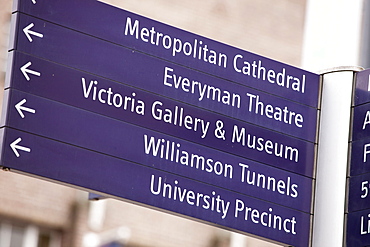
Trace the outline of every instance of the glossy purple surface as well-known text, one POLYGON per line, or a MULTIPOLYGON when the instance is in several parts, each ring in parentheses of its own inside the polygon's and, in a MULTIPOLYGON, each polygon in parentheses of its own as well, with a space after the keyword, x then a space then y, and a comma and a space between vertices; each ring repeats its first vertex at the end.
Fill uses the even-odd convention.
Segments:
POLYGON ((295 246, 308 246, 311 219, 309 214, 294 210, 237 193, 184 177, 127 161, 49 139, 5 127, 0 130, 2 140, 1 165, 31 175, 67 184, 110 195, 126 200, 200 220, 228 229, 246 232, 272 240, 295 246), (19 158, 15 155, 9 145, 19 138, 22 138, 18 145, 30 148, 30 152, 19 151, 19 158), (171 196, 162 188, 165 184, 172 187, 171 196), (250 207, 254 213, 245 218, 245 213, 250 207), (268 220, 278 216, 277 222, 274 229, 273 221, 268 220))
POLYGON ((3 125, 63 142, 144 165, 167 171, 216 186, 220 186, 240 193, 249 195, 310 213, 312 188, 312 179, 265 165, 191 142, 124 122, 32 95, 14 90, 5 90, 5 96, 8 100, 8 111, 3 125), (23 100, 25 102, 22 106, 34 109, 35 113, 24 112, 24 119, 18 112, 14 106, 23 100), (186 154, 190 158, 185 162, 186 154))
POLYGON ((39 2, 33 4, 27 0, 17 0, 14 5, 14 11, 28 14, 78 31, 116 44, 130 48, 201 71, 267 92, 314 107, 318 107, 319 90, 320 84, 319 75, 306 71, 221 43, 141 16, 94 0, 65 1, 51 0, 39 2), (248 63, 251 68, 254 61, 257 65, 259 61, 266 70, 265 77, 262 81, 262 72, 258 80, 258 71, 249 71, 249 75, 237 72, 234 68, 234 59, 238 54, 244 58, 235 61, 239 70, 248 63), (165 42, 179 45, 180 40, 184 51, 185 43, 193 46, 193 53, 187 55, 183 52, 174 53, 171 47, 167 49, 162 45, 157 45, 157 36, 161 37, 168 36, 165 42), (278 86, 276 82, 272 83, 267 79, 269 70, 273 70, 277 73, 285 73, 284 86, 278 86), (287 75, 302 79, 305 75, 305 83, 304 92, 292 90, 293 79, 288 83, 287 75), (130 35, 125 31, 127 24, 127 18, 130 18, 133 25, 137 20, 138 34, 130 35), (226 66, 218 66, 220 59, 210 59, 211 50, 216 54, 224 54, 228 57, 226 66), (150 35, 155 32, 163 35, 147 36, 146 32, 150 35), (206 47, 208 56, 204 56, 204 47, 206 47), (194 55, 194 51, 199 51, 201 47, 201 51, 194 55), (216 65, 208 61, 215 60, 216 65))

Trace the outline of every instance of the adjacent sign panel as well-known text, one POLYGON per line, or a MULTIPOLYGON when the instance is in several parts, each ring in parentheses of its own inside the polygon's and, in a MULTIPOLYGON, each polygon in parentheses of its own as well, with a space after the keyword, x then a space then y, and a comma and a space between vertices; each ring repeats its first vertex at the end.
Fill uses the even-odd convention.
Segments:
POLYGON ((354 99, 353 119, 352 142, 352 151, 351 158, 350 175, 355 176, 366 173, 370 172, 370 105, 370 79, 369 81, 370 70, 363 70, 365 71, 358 72, 356 78, 356 85, 354 99))
POLYGON ((370 101, 370 79, 370 70, 363 70, 365 71, 358 72, 356 75, 355 95, 354 98, 354 105, 357 106, 365 103, 369 103, 370 101))
POLYGON ((17 0, 14 11, 25 13, 99 38, 161 58, 223 78, 308 105, 318 107, 319 76, 315 74, 254 54, 166 25, 138 15, 92 0, 68 0, 61 2, 57 0, 42 1, 35 4, 28 0, 17 0))
POLYGON ((351 177, 349 180, 349 186, 348 207, 348 211, 351 212, 367 209, 370 209, 370 173, 367 173, 362 175, 351 177))
POLYGON ((46 2, 22 0, 17 2, 13 22, 14 35, 11 44, 4 102, 5 109, 2 121, 2 134, 1 165, 25 173, 169 211, 294 246, 309 246, 312 208, 312 182, 315 159, 319 76, 314 74, 195 35, 95 1, 88 0, 59 2, 54 0, 46 2))
POLYGON ((346 242, 347 246, 356 246, 360 247, 365 246, 369 246, 370 244, 370 211, 369 209, 367 210, 360 211, 349 213, 348 212, 347 219, 347 223, 346 242))
POLYGON ((370 150, 370 83, 370 70, 363 70, 365 71, 358 72, 356 76, 355 92, 354 97, 353 119, 352 123, 353 129, 352 128, 351 149, 352 153, 351 154, 350 175, 351 177, 370 172, 370 156, 369 158, 370 150))
POLYGON ((370 83, 369 78, 370 70, 366 70, 357 73, 356 78, 352 126, 351 152, 348 183, 348 206, 346 240, 347 246, 370 246, 370 223, 369 219, 370 211, 370 197, 369 193, 370 189, 370 128, 370 100, 370 83))

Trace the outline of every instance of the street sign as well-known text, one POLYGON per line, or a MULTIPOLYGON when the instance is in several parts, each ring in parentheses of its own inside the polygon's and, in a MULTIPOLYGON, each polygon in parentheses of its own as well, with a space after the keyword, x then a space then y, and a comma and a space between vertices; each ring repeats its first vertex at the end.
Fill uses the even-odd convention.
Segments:
POLYGON ((309 242, 311 221, 310 214, 305 213, 260 200, 191 179, 113 157, 46 138, 4 127, 0 130, 2 138, 1 166, 9 167, 20 172, 58 182, 107 194, 139 204, 157 208, 170 212, 190 217, 197 220, 204 221, 229 229, 250 233, 271 240, 295 246, 308 246, 309 242), (16 155, 11 145, 15 146, 20 156, 16 155))
POLYGON ((308 246, 310 242, 313 180, 314 174, 320 83, 318 75, 213 41, 92 0, 70 1, 41 1, 15 0, 9 61, 4 96, 4 111, 2 121, 1 165, 20 172, 106 195, 161 209, 289 245, 308 246))
POLYGON ((349 172, 351 177, 370 172, 369 164, 370 160, 369 153, 370 155, 370 126, 368 126, 370 123, 370 82, 369 80, 370 70, 366 70, 357 72, 356 76, 354 96, 353 104, 354 104, 353 110, 351 142, 350 167, 349 172))
POLYGON ((370 69, 369 69, 358 72, 356 75, 355 92, 354 101, 354 105, 357 106, 361 104, 367 103, 370 102, 370 69))
MULTIPOLYGON (((13 47, 19 51, 49 60, 119 82, 183 101, 246 121, 312 142, 316 142, 317 109, 305 106, 233 83, 217 78, 152 57, 145 54, 139 53, 68 29, 21 14, 18 15, 19 30, 13 47), (31 43, 21 28, 30 24, 34 24, 34 29, 43 34, 43 38, 36 37, 31 43)), ((23 64, 15 64, 24 68, 21 75, 27 79, 39 77, 28 72, 35 68, 31 59, 23 64)), ((44 69, 45 73, 51 71, 44 69)))
POLYGON ((348 188, 349 193, 348 198, 348 212, 352 212, 366 209, 370 209, 370 173, 369 173, 349 178, 349 184, 348 188))
POLYGON ((370 211, 368 208, 367 210, 359 211, 347 214, 347 219, 346 242, 346 246, 356 246, 361 247, 370 245, 370 211))
MULTIPOLYGON (((353 107, 353 122, 352 141, 355 141, 366 138, 370 136, 370 103, 366 103, 358 106, 353 107)), ((370 91, 369 94, 370 96, 370 91)))
MULTIPOLYGON (((57 0, 39 1, 35 4, 28 0, 16 0, 14 10, 76 30, 83 33, 103 39, 121 46, 127 47, 213 75, 229 80, 301 103, 316 107, 318 106, 319 90, 320 84, 318 75, 251 53, 175 28, 153 20, 119 9, 97 1, 87 0, 68 0, 61 2, 57 0)), ((35 22, 35 28, 31 31, 37 31, 42 33, 35 22)), ((65 39, 61 33, 59 38, 65 39)), ((24 28, 31 24, 29 22, 24 28)), ((34 40, 38 39, 37 35, 34 40)))
POLYGON ((353 115, 352 122, 352 129, 350 146, 351 146, 349 170, 349 177, 347 180, 348 187, 347 194, 347 212, 348 210, 346 225, 346 242, 347 246, 369 246, 370 244, 370 199, 369 193, 370 187, 370 155, 370 127, 368 126, 370 123, 370 79, 369 75, 370 70, 366 70, 357 72, 356 77, 352 111, 353 115))
POLYGON ((21 70, 24 65, 14 66, 13 70, 12 87, 60 102, 144 127, 224 151, 306 176, 313 177, 314 156, 315 144, 294 138, 253 125, 194 107, 187 104, 176 102, 163 97, 78 71, 48 63, 42 63, 38 60, 26 60, 19 61, 31 61, 33 66, 27 67, 42 74, 28 81, 21 70), (107 92, 110 92, 111 99, 109 100, 107 92))
POLYGON ((4 96, 7 100, 7 112, 2 125, 56 140, 136 163, 177 174, 193 179, 255 197, 310 213, 311 209, 312 179, 277 169, 209 148, 148 129, 140 127, 53 101, 11 89, 5 91, 4 96))
MULTIPOLYGON (((138 88, 197 106, 209 110, 283 133, 314 142, 316 137, 317 109, 294 103, 290 101, 216 78, 207 75, 158 60, 148 56, 137 53, 128 52, 125 56, 124 70, 119 70, 120 81, 132 87, 138 88), (191 74, 197 78, 194 82, 198 85, 200 81, 211 82, 212 86, 204 84, 201 88, 194 90, 190 86, 188 92, 174 88, 185 88, 184 84, 179 85, 176 76, 173 71, 179 72, 180 76, 184 82, 190 82, 187 78, 180 75, 191 74), (136 69, 147 71, 144 73, 132 73, 136 69), (192 94, 190 91, 201 92, 201 94, 192 94), (166 86, 163 82, 167 75, 166 86), (152 63, 151 69, 145 70, 152 63)), ((91 74, 79 71, 15 51, 9 55, 13 65, 9 67, 9 79, 7 83, 17 84, 18 88, 25 87, 27 81, 35 85, 32 90, 38 90, 39 85, 48 85, 50 80, 57 82, 62 81, 63 92, 76 90, 76 93, 81 91, 81 83, 75 83, 83 78, 91 78, 91 74)), ((100 90, 106 90, 102 85, 102 81, 109 81, 100 77, 95 80, 99 83, 92 85, 100 90)), ((86 81, 86 96, 94 97, 93 90, 88 91, 90 81, 86 81)), ((104 91, 103 96, 104 102, 109 95, 104 91)), ((110 81, 110 84, 120 85, 117 81, 110 81)))
POLYGON ((353 125, 351 146, 350 169, 350 177, 370 172, 370 135, 368 123, 368 117, 370 117, 370 104, 363 104, 365 105, 356 106, 353 110, 354 114, 353 121, 352 125, 353 125))
MULTIPOLYGON (((370 137, 369 137, 358 140, 350 142, 351 146, 350 163, 350 169, 349 169, 351 177, 370 172, 370 166, 369 168, 370 160, 370 137)), ((352 131, 355 133, 355 130, 352 131)), ((355 123, 352 124, 356 125, 355 123)))

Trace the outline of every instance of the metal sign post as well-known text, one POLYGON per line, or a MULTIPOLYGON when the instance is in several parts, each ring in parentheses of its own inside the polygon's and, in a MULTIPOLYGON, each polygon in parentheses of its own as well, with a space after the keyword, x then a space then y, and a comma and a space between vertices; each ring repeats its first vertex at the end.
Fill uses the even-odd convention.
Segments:
POLYGON ((320 125, 319 134, 318 156, 316 176, 316 184, 314 208, 313 231, 313 247, 328 246, 342 246, 344 237, 345 214, 347 161, 349 144, 352 94, 353 85, 355 72, 361 69, 354 67, 340 67, 328 71, 322 74, 323 82, 320 125))

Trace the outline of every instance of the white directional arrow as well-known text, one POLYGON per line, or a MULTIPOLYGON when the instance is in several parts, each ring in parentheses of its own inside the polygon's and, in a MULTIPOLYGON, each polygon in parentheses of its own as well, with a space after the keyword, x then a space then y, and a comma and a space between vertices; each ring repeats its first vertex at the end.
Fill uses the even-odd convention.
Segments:
POLYGON ((41 76, 41 73, 39 72, 28 69, 29 66, 33 64, 30 62, 29 62, 27 63, 20 68, 21 71, 27 80, 28 81, 30 81, 30 78, 28 74, 32 74, 36 76, 41 76))
POLYGON ((29 24, 27 27, 26 26, 23 30, 23 31, 30 42, 34 41, 33 40, 31 36, 32 35, 42 38, 43 38, 43 34, 30 30, 34 25, 34 23, 29 24))
POLYGON ((15 141, 10 144, 10 146, 15 154, 17 156, 15 157, 20 157, 20 155, 18 151, 19 150, 27 152, 31 152, 31 149, 29 148, 18 145, 22 140, 20 137, 19 138, 15 140, 15 141))
POLYGON ((23 112, 24 111, 31 113, 33 113, 33 115, 36 111, 34 109, 23 106, 24 103, 26 103, 26 99, 21 100, 19 103, 18 102, 15 106, 15 107, 17 110, 19 114, 22 118, 25 118, 25 116, 23 112))
POLYGON ((35 4, 36 4, 36 0, 32 0, 32 3, 35 4))

